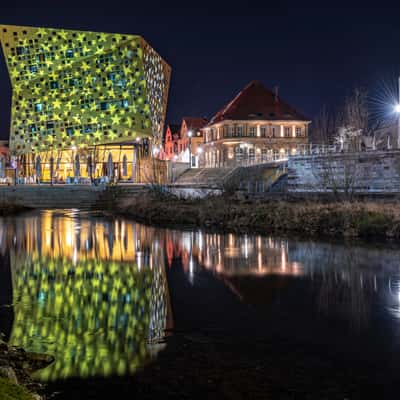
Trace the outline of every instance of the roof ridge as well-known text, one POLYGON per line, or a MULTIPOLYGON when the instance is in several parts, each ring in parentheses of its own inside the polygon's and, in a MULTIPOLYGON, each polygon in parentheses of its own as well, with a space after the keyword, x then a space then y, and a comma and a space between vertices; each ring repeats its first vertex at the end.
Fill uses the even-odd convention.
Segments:
POLYGON ((255 117, 265 120, 309 120, 292 106, 284 101, 271 90, 267 88, 259 80, 254 80, 249 83, 228 103, 211 118, 207 126, 209 126, 226 119, 239 120, 255 119, 255 117))

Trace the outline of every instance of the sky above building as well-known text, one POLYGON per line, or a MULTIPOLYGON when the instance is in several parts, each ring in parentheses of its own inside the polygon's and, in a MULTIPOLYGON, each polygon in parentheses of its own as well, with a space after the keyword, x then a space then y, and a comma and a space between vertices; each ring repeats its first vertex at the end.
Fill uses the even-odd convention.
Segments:
MULTIPOLYGON (((372 98, 381 98, 387 86, 393 89, 395 78, 400 72, 400 54, 398 50, 400 39, 399 9, 379 3, 372 7, 365 3, 359 3, 293 2, 289 1, 255 4, 251 2, 197 2, 149 1, 137 2, 99 1, 91 4, 82 1, 80 5, 54 1, 0 4, 0 23, 108 32, 117 32, 142 35, 173 68, 167 116, 167 122, 178 123, 183 116, 203 116, 209 118, 236 95, 251 80, 258 80, 271 89, 278 85, 280 96, 311 119, 323 105, 336 109, 354 86, 367 88, 372 98)), ((11 90, 5 63, 1 56, 0 68, 0 138, 8 138, 11 90)))

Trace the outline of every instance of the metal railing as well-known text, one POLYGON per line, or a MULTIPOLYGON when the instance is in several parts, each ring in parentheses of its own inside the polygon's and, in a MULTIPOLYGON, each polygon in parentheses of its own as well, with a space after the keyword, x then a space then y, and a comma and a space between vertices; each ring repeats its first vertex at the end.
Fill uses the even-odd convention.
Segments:
MULTIPOLYGON (((314 155, 333 154, 353 153, 368 152, 382 152, 382 149, 364 148, 360 146, 357 147, 353 146, 342 146, 338 144, 329 145, 325 144, 320 144, 311 143, 303 145, 297 145, 295 153, 290 154, 290 158, 314 155)), ((400 149, 387 149, 383 151, 397 151, 400 149)))

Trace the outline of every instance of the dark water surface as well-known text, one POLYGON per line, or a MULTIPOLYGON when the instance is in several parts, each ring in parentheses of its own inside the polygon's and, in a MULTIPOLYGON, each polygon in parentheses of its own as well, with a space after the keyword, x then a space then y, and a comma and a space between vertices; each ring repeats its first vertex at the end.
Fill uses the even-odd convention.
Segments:
POLYGON ((383 386, 380 398, 388 397, 396 383, 400 354, 400 248, 356 244, 348 245, 257 236, 207 234, 199 231, 189 232, 148 227, 122 218, 110 219, 72 210, 36 212, 0 219, 0 329, 6 340, 29 350, 54 354, 56 362, 36 375, 57 390, 69 391, 64 382, 79 378, 82 391, 91 379, 102 379, 103 385, 91 392, 91 398, 99 398, 108 380, 132 376, 138 371, 154 365, 167 344, 163 339, 167 332, 201 342, 206 337, 247 338, 249 342, 267 340, 280 346, 286 358, 292 349, 302 348, 323 358, 335 357, 339 365, 368 366, 369 382, 383 386))

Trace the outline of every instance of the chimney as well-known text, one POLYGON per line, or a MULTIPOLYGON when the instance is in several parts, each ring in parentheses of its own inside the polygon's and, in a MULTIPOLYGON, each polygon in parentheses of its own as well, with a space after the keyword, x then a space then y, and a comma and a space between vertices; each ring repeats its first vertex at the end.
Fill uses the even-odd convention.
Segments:
POLYGON ((275 102, 278 102, 279 100, 279 86, 276 85, 274 88, 274 96, 275 102))

